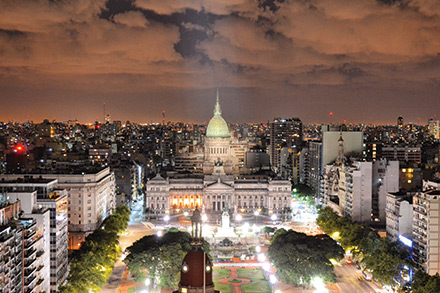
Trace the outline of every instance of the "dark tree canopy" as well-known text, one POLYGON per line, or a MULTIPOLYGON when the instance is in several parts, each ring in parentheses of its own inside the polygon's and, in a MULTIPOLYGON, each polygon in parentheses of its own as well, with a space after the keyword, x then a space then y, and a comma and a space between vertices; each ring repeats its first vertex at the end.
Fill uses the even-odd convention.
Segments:
POLYGON ((344 255, 344 250, 332 239, 325 235, 311 236, 291 230, 287 231, 284 230, 275 237, 269 249, 269 257, 277 271, 278 278, 286 283, 301 284, 306 284, 310 283, 311 279, 315 277, 322 277, 325 281, 332 282, 336 282, 335 278, 334 269, 330 259, 341 260, 344 255))
POLYGON ((386 238, 382 238, 374 231, 370 228, 351 221, 347 218, 338 216, 331 208, 327 207, 319 210, 319 215, 317 219, 317 223, 325 233, 333 236, 346 250, 351 250, 354 255, 358 257, 365 269, 371 271, 375 279, 384 285, 396 286, 396 279, 398 279, 403 265, 411 265, 407 249, 397 242, 392 242, 386 238))
MULTIPOLYGON (((169 288, 176 288, 180 278, 180 270, 181 264, 187 252, 191 250, 191 237, 189 233, 174 230, 169 230, 161 237, 154 235, 146 236, 135 242, 131 247, 126 249, 130 252, 124 260, 130 271, 134 274, 137 279, 144 276, 150 276, 160 287, 169 288)), ((204 242, 203 250, 209 254, 209 244, 204 242)))
POLYGON ((126 206, 116 208, 114 213, 105 219, 100 227, 91 234, 87 236, 80 249, 74 252, 72 260, 70 264, 70 270, 67 284, 60 287, 60 292, 64 293, 77 292, 89 292, 90 289, 96 291, 105 285, 107 279, 110 275, 114 265, 121 253, 119 245, 119 234, 126 229, 129 221, 130 211, 126 206))

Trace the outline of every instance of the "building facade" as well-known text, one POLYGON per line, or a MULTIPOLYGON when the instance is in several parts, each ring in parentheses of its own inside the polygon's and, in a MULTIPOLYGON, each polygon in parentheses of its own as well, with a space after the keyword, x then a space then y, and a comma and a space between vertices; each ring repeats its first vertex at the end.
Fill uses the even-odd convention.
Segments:
POLYGON ((207 214, 220 215, 223 209, 227 209, 234 213, 242 212, 242 213, 258 211, 263 213, 281 213, 291 206, 291 184, 289 180, 272 179, 266 176, 256 179, 247 178, 246 175, 239 176, 240 170, 245 167, 245 155, 247 151, 247 141, 240 142, 231 138, 228 125, 221 115, 219 100, 217 92, 217 100, 213 116, 208 125, 204 142, 203 175, 192 174, 185 177, 172 177, 164 178, 159 175, 147 181, 144 206, 150 215, 161 216, 168 214, 178 214, 192 210, 196 207, 203 209, 207 214))

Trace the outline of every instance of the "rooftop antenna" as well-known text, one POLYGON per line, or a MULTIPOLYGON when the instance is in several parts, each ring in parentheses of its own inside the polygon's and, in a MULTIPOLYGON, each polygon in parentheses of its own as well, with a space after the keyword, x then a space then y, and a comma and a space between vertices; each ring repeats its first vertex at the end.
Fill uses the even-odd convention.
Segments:
POLYGON ((104 102, 103 105, 103 112, 104 122, 106 117, 105 105, 106 107, 106 102, 104 102))

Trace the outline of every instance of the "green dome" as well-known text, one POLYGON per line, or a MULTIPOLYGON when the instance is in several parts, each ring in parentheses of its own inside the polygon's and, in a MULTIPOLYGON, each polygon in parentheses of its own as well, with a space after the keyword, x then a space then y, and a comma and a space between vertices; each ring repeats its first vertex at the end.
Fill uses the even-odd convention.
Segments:
POLYGON ((207 137, 216 138, 224 138, 229 137, 229 130, 228 126, 226 122, 221 115, 221 111, 219 102, 218 91, 217 93, 217 101, 214 112, 214 115, 210 121, 207 128, 206 135, 207 137))
POLYGON ((210 121, 208 125, 206 135, 207 137, 220 138, 229 137, 229 131, 228 126, 226 122, 221 115, 214 115, 212 119, 210 121))

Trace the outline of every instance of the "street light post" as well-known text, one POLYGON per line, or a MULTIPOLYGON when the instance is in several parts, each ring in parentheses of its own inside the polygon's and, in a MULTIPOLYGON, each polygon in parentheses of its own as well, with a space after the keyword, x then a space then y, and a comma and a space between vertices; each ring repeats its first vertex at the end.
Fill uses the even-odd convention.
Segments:
POLYGON ((255 217, 255 226, 257 223, 257 218, 259 214, 260 214, 258 210, 257 209, 254 213, 255 217))

